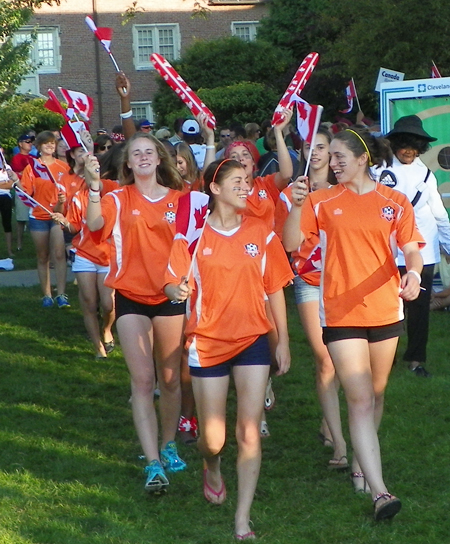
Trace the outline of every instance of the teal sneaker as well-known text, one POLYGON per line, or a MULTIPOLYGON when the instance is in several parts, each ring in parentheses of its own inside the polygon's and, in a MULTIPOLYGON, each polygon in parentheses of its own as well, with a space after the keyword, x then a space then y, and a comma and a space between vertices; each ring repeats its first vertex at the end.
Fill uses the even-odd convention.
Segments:
POLYGON ((149 492, 159 492, 165 490, 169 484, 167 477, 163 468, 158 460, 152 460, 149 465, 144 468, 144 471, 147 475, 145 486, 145 490, 149 492))
POLYGON ((44 296, 42 299, 42 307, 47 308, 52 307, 54 303, 53 299, 49 296, 44 296))
POLYGON ((70 304, 68 300, 68 296, 65 294, 61 294, 56 297, 55 300, 58 306, 58 308, 70 308, 70 304))
POLYGON ((177 449, 176 445, 174 441, 169 441, 164 449, 160 451, 161 465, 169 472, 177 472, 186 469, 187 465, 178 455, 177 449))

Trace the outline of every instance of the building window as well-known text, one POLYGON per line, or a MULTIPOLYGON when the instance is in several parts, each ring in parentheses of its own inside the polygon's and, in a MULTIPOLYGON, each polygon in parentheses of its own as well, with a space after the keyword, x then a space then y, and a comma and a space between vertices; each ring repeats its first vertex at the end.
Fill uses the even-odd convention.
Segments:
POLYGON ((153 112, 152 108, 151 101, 140 101, 138 102, 131 102, 131 106, 133 114, 133 118, 138 121, 143 119, 147 119, 148 121, 153 122, 153 112))
POLYGON ((17 45, 26 41, 32 41, 32 46, 30 53, 30 60, 34 68, 33 72, 40 74, 44 74, 59 73, 61 65, 59 31, 59 27, 40 27, 34 32, 32 28, 24 28, 15 33, 13 42, 17 45))
POLYGON ((134 60, 135 68, 138 70, 152 69, 153 66, 150 60, 151 53, 159 53, 170 62, 178 58, 180 53, 180 33, 178 24, 162 24, 158 25, 133 25, 133 40, 134 60))
POLYGON ((237 37, 243 40, 248 42, 256 39, 257 28, 259 23, 258 21, 247 21, 243 22, 231 22, 231 29, 232 35, 237 37))

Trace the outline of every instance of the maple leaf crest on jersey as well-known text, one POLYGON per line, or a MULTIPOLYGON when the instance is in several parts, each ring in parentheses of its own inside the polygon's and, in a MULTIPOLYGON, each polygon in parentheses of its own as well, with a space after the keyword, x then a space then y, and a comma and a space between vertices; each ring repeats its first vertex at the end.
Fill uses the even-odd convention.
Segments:
POLYGON ((255 257, 260 254, 259 253, 258 247, 256 244, 250 243, 245 245, 245 253, 249 255, 254 258, 255 257))

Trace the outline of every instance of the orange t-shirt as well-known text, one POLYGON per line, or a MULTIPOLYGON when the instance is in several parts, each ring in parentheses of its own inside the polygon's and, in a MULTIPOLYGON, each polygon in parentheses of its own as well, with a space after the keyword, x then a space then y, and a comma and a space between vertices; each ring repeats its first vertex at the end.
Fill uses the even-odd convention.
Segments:
POLYGON ((267 224, 270 229, 273 229, 274 223, 275 203, 277 202, 280 192, 275 183, 276 173, 261 177, 257 177, 253 179, 253 187, 247 198, 247 206, 243 214, 261 219, 267 224))
POLYGON ((163 294, 164 277, 175 232, 175 219, 181 192, 170 189, 163 198, 153 201, 141 194, 133 183, 109 193, 101 199, 102 215, 105 222, 101 236, 102 241, 111 238, 111 252, 110 271, 105 279, 105 285, 116 289, 127 298, 143 304, 154 305, 167 301, 167 297, 163 294))
POLYGON ((392 324, 403 319, 403 303, 399 296, 400 286, 400 277, 395 261, 397 247, 401 248, 409 242, 418 242, 420 246, 425 242, 416 227, 413 208, 404 195, 377 183, 373 191, 360 195, 340 185, 310 193, 303 206, 301 220, 301 229, 307 240, 319 235, 322 254, 320 317, 322 327, 372 327, 392 324))
MULTIPOLYGON (((69 166, 65 163, 57 159, 51 165, 47 165, 55 181, 59 186, 57 187, 52 181, 43 179, 39 177, 35 177, 32 169, 30 165, 26 166, 23 172, 21 180, 21 184, 25 192, 31 196, 42 205, 52 212, 54 207, 58 202, 58 193, 65 188, 61 183, 62 176, 69 170, 69 166)), ((38 206, 31 208, 30 217, 41 220, 47 220, 51 219, 48 213, 38 206)))
POLYGON ((66 195, 65 210, 68 210, 72 199, 77 192, 82 191, 86 187, 84 177, 80 177, 79 175, 75 174, 65 173, 61 178, 61 183, 65 188, 66 195))
MULTIPOLYGON (((219 232, 207 224, 199 244, 193 275, 190 280, 194 288, 190 301, 190 314, 186 330, 190 366, 205 367, 214 366, 230 359, 251 345, 259 336, 268 332, 272 327, 266 315, 264 298, 266 293, 271 294, 280 290, 290 282, 293 275, 283 248, 278 238, 261 220, 244 216, 239 228, 229 232, 219 232)), ((182 277, 187 275, 191 259, 185 238, 178 234, 174 241, 164 283, 180 283, 182 277)))
MULTIPOLYGON (((86 213, 89 195, 89 191, 87 187, 74 195, 70 203, 66 218, 69 222, 78 232, 72 240, 72 244, 77 254, 101 266, 109 266, 110 262, 110 243, 106 240, 101 241, 101 234, 89 230, 86 223, 86 213)), ((102 186, 100 196, 102 197, 109 192, 116 190, 119 187, 116 181, 109 180, 101 180, 102 186)))

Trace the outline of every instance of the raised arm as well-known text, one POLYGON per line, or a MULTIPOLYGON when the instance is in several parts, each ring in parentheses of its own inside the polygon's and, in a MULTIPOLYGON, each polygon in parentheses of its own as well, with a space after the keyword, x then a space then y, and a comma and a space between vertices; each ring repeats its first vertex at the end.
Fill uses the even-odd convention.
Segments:
POLYGON ((94 232, 100 230, 104 225, 104 220, 101 212, 100 195, 100 168, 99 163, 96 157, 89 154, 85 159, 85 166, 84 170, 86 178, 90 181, 90 185, 86 218, 87 225, 90 231, 94 232))
POLYGON ((290 123, 293 113, 293 108, 294 107, 283 109, 284 120, 278 125, 274 126, 274 133, 276 141, 279 166, 279 172, 276 173, 275 178, 275 183, 281 192, 288 184, 293 174, 293 167, 290 155, 284 139, 283 130, 290 123))
POLYGON ((303 241, 303 236, 300 229, 301 212, 303 204, 308 193, 308 178, 305 176, 299 176, 292 185, 292 207, 286 220, 283 229, 283 234, 282 239, 284 248, 288 252, 295 251, 300 246, 303 241))
POLYGON ((117 91, 120 97, 121 103, 121 115, 123 132, 125 139, 129 139, 136 131, 136 129, 132 115, 130 96, 131 85, 129 80, 123 71, 117 73, 115 82, 117 91))

